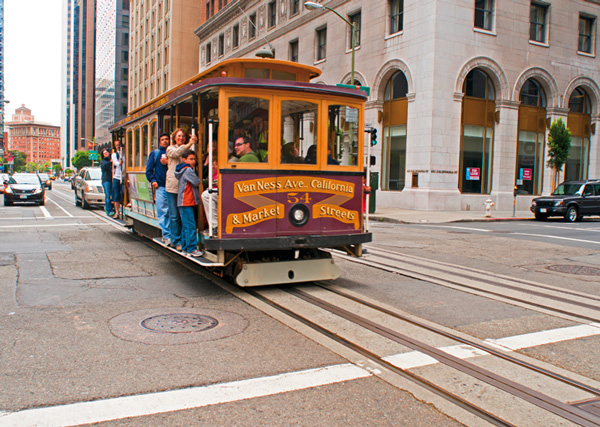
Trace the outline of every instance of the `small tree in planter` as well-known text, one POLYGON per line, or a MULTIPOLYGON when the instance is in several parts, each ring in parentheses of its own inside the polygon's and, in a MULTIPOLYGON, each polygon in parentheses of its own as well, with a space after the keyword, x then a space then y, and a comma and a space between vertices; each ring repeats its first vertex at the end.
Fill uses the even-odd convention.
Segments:
POLYGON ((560 181, 560 173, 569 156, 569 152, 571 143, 571 133, 562 120, 562 117, 552 122, 549 130, 548 143, 548 155, 547 166, 552 168, 552 189, 555 189, 558 185, 560 181))

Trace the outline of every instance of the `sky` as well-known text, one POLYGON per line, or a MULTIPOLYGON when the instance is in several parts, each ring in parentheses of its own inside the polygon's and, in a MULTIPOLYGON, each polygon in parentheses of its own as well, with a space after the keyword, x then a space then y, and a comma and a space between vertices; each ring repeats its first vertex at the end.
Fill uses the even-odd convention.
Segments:
POLYGON ((4 99, 11 101, 5 105, 5 121, 10 121, 16 109, 23 104, 32 111, 36 121, 60 126, 61 114, 61 56, 62 0, 4 0, 4 99))

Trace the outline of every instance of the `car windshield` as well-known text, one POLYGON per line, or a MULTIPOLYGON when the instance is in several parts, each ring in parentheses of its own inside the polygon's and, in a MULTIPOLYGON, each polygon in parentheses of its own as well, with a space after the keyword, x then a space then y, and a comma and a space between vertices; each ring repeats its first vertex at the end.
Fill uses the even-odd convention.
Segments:
POLYGON ((90 180, 100 180, 101 178, 101 170, 99 169, 89 169, 89 172, 90 180))
POLYGON ((24 184, 40 184, 39 178, 35 175, 31 174, 14 174, 11 179, 11 183, 24 184))
POLYGON ((39 176, 41 180, 47 180, 49 179, 49 175, 45 173, 39 173, 38 176, 39 176))
POLYGON ((581 194, 581 190, 583 186, 582 184, 564 183, 558 186, 552 194, 552 195, 556 196, 581 194))

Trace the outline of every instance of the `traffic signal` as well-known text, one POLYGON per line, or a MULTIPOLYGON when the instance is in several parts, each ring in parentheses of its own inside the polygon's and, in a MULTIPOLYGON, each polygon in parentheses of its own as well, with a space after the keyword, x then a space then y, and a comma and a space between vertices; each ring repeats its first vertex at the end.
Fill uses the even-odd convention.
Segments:
POLYGON ((371 146, 373 146, 377 144, 377 129, 375 128, 371 128, 370 132, 371 134, 371 146))

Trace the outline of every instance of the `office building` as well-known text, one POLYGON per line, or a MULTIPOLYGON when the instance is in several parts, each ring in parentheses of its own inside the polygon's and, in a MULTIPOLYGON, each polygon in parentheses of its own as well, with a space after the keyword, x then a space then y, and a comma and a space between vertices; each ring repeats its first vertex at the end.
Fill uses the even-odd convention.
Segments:
POLYGON ((9 150, 14 150, 26 153, 27 162, 33 162, 41 164, 54 161, 60 158, 60 127, 44 123, 36 122, 31 110, 23 105, 16 109, 15 113, 12 117, 12 121, 6 123, 9 129, 9 150))
POLYGON ((202 21, 202 2, 191 0, 131 0, 130 4, 129 79, 129 111, 135 110, 152 99, 184 82, 198 73, 198 41, 193 32, 202 21))
POLYGON ((96 0, 96 53, 95 62, 96 66, 95 75, 95 148, 102 147, 107 147, 111 145, 112 137, 108 130, 111 125, 127 115, 129 51, 129 1, 117 0, 96 0))
POLYGON ((484 200, 491 198, 498 210, 512 210, 514 190, 516 186, 518 209, 527 209, 533 196, 550 192, 552 171, 546 166, 547 157, 548 127, 558 117, 566 122, 572 133, 571 153, 561 177, 571 179, 600 178, 600 151, 597 124, 600 118, 600 63, 597 56, 597 31, 600 2, 593 0, 559 0, 551 2, 515 0, 423 0, 416 2, 393 0, 379 2, 331 0, 319 3, 338 12, 347 22, 326 9, 308 10, 297 0, 243 0, 225 5, 196 28, 200 55, 200 71, 228 58, 253 55, 259 49, 272 44, 277 59, 287 59, 319 67, 323 72, 316 82, 331 84, 350 84, 352 62, 351 23, 355 23, 355 83, 370 88, 365 124, 378 130, 378 144, 372 148, 377 162, 370 170, 378 173, 377 205, 426 210, 484 210, 484 200))

